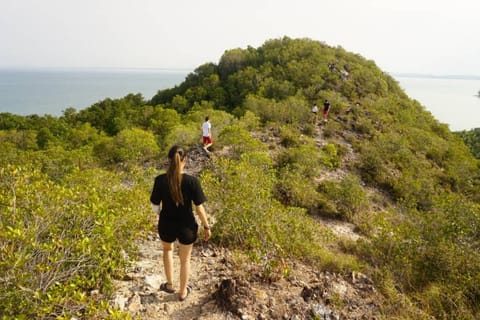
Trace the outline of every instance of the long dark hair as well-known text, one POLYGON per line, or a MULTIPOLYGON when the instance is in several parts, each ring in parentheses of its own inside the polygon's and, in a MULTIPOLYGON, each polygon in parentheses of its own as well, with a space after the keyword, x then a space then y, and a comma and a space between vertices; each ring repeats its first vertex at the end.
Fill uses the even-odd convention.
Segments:
POLYGON ((185 151, 179 146, 173 146, 170 150, 168 154, 169 161, 169 166, 167 170, 167 179, 170 193, 173 200, 177 206, 185 204, 184 203, 181 187, 182 179, 181 162, 185 159, 186 155, 185 151))

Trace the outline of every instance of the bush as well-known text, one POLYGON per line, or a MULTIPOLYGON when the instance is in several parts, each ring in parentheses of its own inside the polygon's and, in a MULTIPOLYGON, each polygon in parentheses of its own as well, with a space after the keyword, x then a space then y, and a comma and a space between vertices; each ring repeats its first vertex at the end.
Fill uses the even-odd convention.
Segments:
POLYGON ((339 155, 337 151, 337 147, 335 144, 329 143, 322 147, 320 158, 321 163, 326 167, 330 169, 338 168, 340 164, 340 159, 339 155))
POLYGON ((355 216, 368 207, 368 200, 367 195, 360 182, 359 178, 354 175, 346 175, 340 182, 330 181, 323 181, 319 188, 321 193, 325 194, 325 198, 332 202, 337 217, 350 221, 355 221, 355 216))
POLYGON ((128 190, 122 188, 118 176, 101 170, 89 171, 78 171, 65 178, 66 184, 62 185, 52 182, 48 177, 31 167, 8 166, 0 170, 0 202, 7 205, 0 207, 0 242, 2 246, 0 253, 0 312, 4 318, 26 319, 65 318, 88 318, 93 315, 107 319, 117 311, 110 310, 106 301, 96 301, 88 294, 90 290, 98 289, 105 295, 112 291, 111 276, 122 271, 126 264, 124 253, 133 253, 133 241, 148 223, 148 219, 141 212, 147 212, 144 200, 147 196, 142 188, 131 186, 128 190))
POLYGON ((278 180, 275 189, 275 196, 279 201, 285 205, 305 208, 310 211, 317 206, 319 199, 319 195, 316 190, 317 186, 313 180, 305 178, 297 171, 291 170, 287 167, 280 170, 278 174, 278 180))
POLYGON ((279 101, 271 100, 254 96, 248 96, 245 102, 245 108, 253 112, 261 118, 264 123, 271 121, 283 124, 299 125, 310 122, 310 109, 309 104, 302 99, 295 97, 290 97, 284 100, 279 101))
POLYGON ((189 122, 190 123, 181 124, 177 125, 168 133, 163 142, 162 149, 166 149, 170 146, 177 145, 181 145, 186 148, 188 148, 202 144, 201 122, 200 124, 189 122))
POLYGON ((279 168, 288 168, 292 171, 298 171, 298 173, 306 178, 312 178, 318 175, 319 170, 320 160, 320 155, 316 147, 313 144, 307 143, 297 147, 286 149, 280 153, 277 160, 277 164, 279 168))
POLYGON ((125 129, 112 138, 103 138, 99 143, 95 145, 93 150, 95 155, 99 158, 104 165, 117 164, 121 164, 127 168, 131 167, 138 163, 144 163, 153 160, 158 156, 160 149, 156 141, 154 136, 151 132, 136 128, 132 129, 125 129))
POLYGON ((246 111, 244 115, 237 121, 238 126, 250 132, 258 130, 260 127, 260 118, 250 111, 246 111))
POLYGON ((232 157, 238 159, 242 154, 250 152, 263 151, 265 150, 265 145, 257 139, 253 138, 249 132, 241 127, 237 125, 233 125, 224 128, 219 136, 219 146, 228 146, 231 152, 232 157))
POLYGON ((301 142, 301 135, 300 131, 291 126, 288 126, 284 125, 279 127, 280 135, 281 142, 282 146, 287 148, 292 147, 298 146, 301 142))
POLYGON ((283 206, 272 197, 272 189, 275 183, 275 176, 269 163, 258 167, 259 155, 252 156, 244 153, 237 162, 226 159, 215 159, 215 172, 205 172, 202 178, 202 183, 210 200, 209 205, 215 213, 216 222, 213 228, 214 241, 222 245, 246 250, 255 261, 277 261, 285 257, 291 257, 316 263, 320 268, 339 271, 358 269, 359 265, 351 256, 329 251, 324 248, 325 244, 333 242, 335 238, 331 232, 321 227, 309 217, 303 209, 283 206))

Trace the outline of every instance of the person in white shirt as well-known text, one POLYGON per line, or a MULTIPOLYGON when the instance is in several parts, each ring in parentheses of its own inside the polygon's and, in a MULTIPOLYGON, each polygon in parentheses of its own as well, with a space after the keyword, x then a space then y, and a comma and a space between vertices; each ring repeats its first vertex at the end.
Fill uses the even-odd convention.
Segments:
POLYGON ((317 104, 315 103, 312 108, 313 122, 313 124, 316 124, 317 123, 318 113, 319 110, 317 104))
POLYGON ((202 125, 203 146, 203 149, 208 152, 209 152, 208 148, 213 144, 213 141, 211 135, 211 124, 209 120, 209 116, 206 116, 205 121, 202 125))

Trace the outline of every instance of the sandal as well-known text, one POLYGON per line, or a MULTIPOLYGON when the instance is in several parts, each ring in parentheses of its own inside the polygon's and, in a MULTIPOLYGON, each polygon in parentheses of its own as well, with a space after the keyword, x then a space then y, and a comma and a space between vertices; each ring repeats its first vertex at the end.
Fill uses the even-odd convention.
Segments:
POLYGON ((174 289, 170 288, 169 287, 169 283, 167 282, 164 283, 160 285, 160 290, 161 290, 168 293, 174 293, 175 291, 174 289))
POLYGON ((179 295, 178 299, 180 301, 184 301, 188 296, 192 290, 193 289, 189 286, 187 286, 186 291, 186 295, 184 297, 180 297, 179 295))

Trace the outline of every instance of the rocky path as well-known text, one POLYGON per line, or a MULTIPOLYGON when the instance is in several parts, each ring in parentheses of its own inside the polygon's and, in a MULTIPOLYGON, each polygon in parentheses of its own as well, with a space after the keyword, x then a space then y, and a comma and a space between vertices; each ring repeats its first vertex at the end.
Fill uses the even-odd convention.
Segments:
MULTIPOLYGON (((124 280, 114 282, 117 289, 113 304, 123 310, 142 319, 156 320, 165 319, 177 320, 194 319, 205 319, 215 320, 231 319, 216 306, 213 296, 215 285, 219 283, 221 277, 229 276, 228 269, 221 260, 223 255, 208 244, 196 243, 192 255, 190 284, 193 289, 185 301, 178 301, 176 294, 170 294, 159 290, 160 284, 166 281, 163 270, 161 243, 153 233, 149 238, 139 244, 139 259, 133 263, 130 271, 124 280)), ((174 262, 174 280, 178 282, 179 260, 175 249, 174 262)))
MULTIPOLYGON (((228 320, 233 319, 254 320, 278 319, 293 320, 316 319, 381 319, 380 306, 383 297, 376 291, 371 280, 363 274, 342 275, 318 271, 297 261, 285 262, 291 272, 283 276, 281 271, 269 279, 262 275, 262 267, 260 263, 253 264, 248 258, 242 257, 242 253, 235 253, 200 240, 194 246, 191 263, 190 287, 194 288, 185 301, 178 301, 176 294, 169 294, 159 290, 160 285, 166 281, 164 276, 161 244, 156 233, 152 232, 146 239, 138 243, 139 255, 132 265, 124 279, 115 281, 115 294, 111 304, 132 315, 132 318, 154 320, 166 319, 173 320, 228 320)), ((355 232, 355 225, 344 222, 318 218, 317 222, 327 226, 336 236, 356 241, 359 237, 355 232)), ((193 150, 190 154, 192 162, 188 172, 195 175, 210 164, 209 158, 204 156, 201 150, 193 150)), ((178 287, 179 260, 175 249, 174 258, 174 278, 178 287)), ((318 147, 323 147, 322 128, 318 127, 315 139, 318 147)), ((342 175, 342 169, 338 169, 330 178, 337 178, 342 175)))
MULTIPOLYGON (((380 319, 380 310, 381 296, 374 287, 372 281, 362 274, 357 273, 346 276, 325 272, 320 272, 298 262, 286 262, 291 271, 289 275, 274 277, 267 280, 261 274, 261 266, 226 250, 202 241, 196 243, 192 255, 190 285, 194 288, 185 301, 178 301, 176 294, 169 294, 159 290, 160 284, 165 282, 163 270, 161 244, 153 233, 148 239, 139 243, 140 254, 123 280, 115 280, 116 294, 111 304, 131 314, 133 318, 155 320, 165 319, 176 320, 221 320, 240 319, 249 320, 283 319, 287 320, 322 319, 328 320, 339 319, 380 319)), ((178 281, 179 262, 177 255, 174 264, 176 281, 178 281)))

